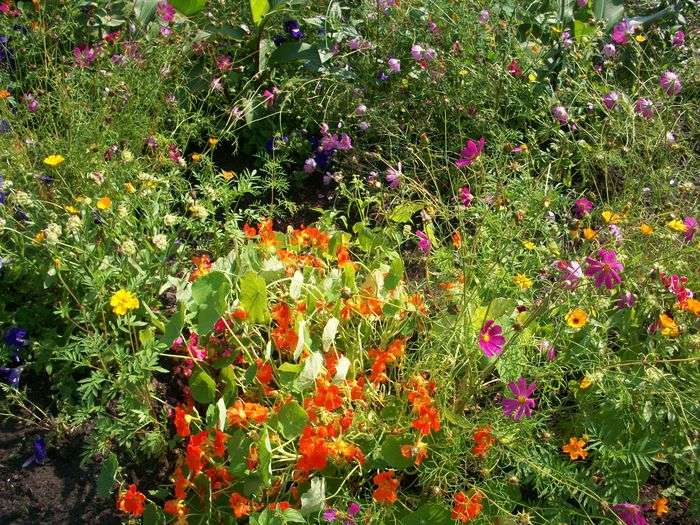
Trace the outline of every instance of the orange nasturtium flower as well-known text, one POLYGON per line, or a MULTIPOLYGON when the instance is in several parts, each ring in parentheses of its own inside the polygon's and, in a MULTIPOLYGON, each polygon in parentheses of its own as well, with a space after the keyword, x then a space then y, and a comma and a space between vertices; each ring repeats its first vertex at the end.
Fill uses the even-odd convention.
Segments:
POLYGON ((399 480, 395 479, 393 470, 377 473, 373 478, 373 483, 378 486, 373 493, 374 500, 380 503, 393 504, 397 499, 396 491, 399 486, 399 480))
POLYGON ((478 516, 482 509, 481 501, 483 497, 482 493, 478 491, 474 492, 471 496, 467 496, 464 492, 460 491, 454 495, 454 504, 451 516, 453 519, 465 524, 478 516))
POLYGON ((589 452, 584 449, 586 445, 586 441, 575 437, 571 437, 568 443, 562 446, 562 451, 567 454, 569 454, 571 460, 582 459, 586 459, 589 452))
POLYGON ((138 517, 142 515, 144 511, 144 507, 145 495, 138 491, 135 484, 131 484, 126 492, 121 492, 118 497, 116 508, 121 511, 130 514, 135 517, 138 517))
POLYGON ((175 408, 174 426, 175 425, 177 434, 182 437, 186 437, 190 435, 190 429, 189 424, 192 418, 192 416, 186 413, 183 407, 180 405, 175 408))
POLYGON ((657 517, 661 517, 664 513, 665 514, 669 512, 668 505, 668 499, 664 497, 659 497, 653 502, 652 507, 655 512, 657 517))
POLYGON ((472 452, 476 457, 485 457, 489 449, 496 441, 495 437, 492 434, 491 426, 484 426, 476 429, 473 434, 473 438, 475 442, 472 452))

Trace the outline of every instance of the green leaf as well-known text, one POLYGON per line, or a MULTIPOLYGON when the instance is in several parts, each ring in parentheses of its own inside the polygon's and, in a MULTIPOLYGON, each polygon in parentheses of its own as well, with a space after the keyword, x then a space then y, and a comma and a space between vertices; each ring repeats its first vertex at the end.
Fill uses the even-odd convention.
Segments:
POLYGON ((165 516, 162 510, 152 502, 149 502, 145 507, 144 512, 142 518, 142 525, 158 525, 165 524, 166 522, 165 516))
POLYGON ((155 13, 158 0, 135 0, 134 5, 134 10, 136 18, 139 23, 141 27, 146 27, 153 17, 155 13))
POLYGON ((170 3, 176 10, 185 15, 188 16, 195 14, 204 9, 205 4, 205 0, 170 0, 170 3))
POLYGON ((193 399, 199 403, 206 404, 214 403, 216 400, 216 383, 208 373, 203 370, 200 370, 193 373, 189 380, 189 384, 193 399))
POLYGON ((301 513, 304 515, 315 513, 320 511, 324 508, 325 498, 325 479, 323 478, 314 477, 311 481, 311 485, 308 491, 301 495, 301 513))
POLYGON ((319 53, 318 47, 304 42, 287 42, 276 48, 269 57, 268 61, 268 65, 283 64, 287 64, 295 62, 302 62, 316 66, 320 66, 321 61, 319 53))
POLYGON ((404 264, 402 258, 396 253, 393 258, 391 263, 389 272, 385 278, 384 282, 384 286, 385 290, 393 290, 398 285, 404 274, 404 264))
POLYGON ((451 517, 451 512, 448 506, 441 503, 427 503, 418 508, 415 512, 403 517, 400 521, 401 525, 453 525, 454 523, 451 517))
POLYGON ((302 364, 284 363, 278 367, 277 371, 279 375, 279 382, 281 386, 285 386, 294 383, 301 371, 303 366, 302 364))
POLYGON ((219 272, 212 272, 196 280, 192 286, 192 298, 197 310, 196 324, 198 333, 202 335, 210 332, 214 325, 226 310, 227 305, 226 299, 231 287, 229 281, 223 273, 219 272))
POLYGON ((593 0, 593 12, 596 18, 602 20, 606 20, 606 29, 607 31, 624 17, 624 0, 593 0))
POLYGON ((401 438, 390 436, 383 441, 381 449, 381 458, 388 463, 391 467, 399 469, 404 469, 413 465, 414 461, 411 457, 406 458, 401 453, 401 445, 412 445, 412 441, 409 437, 401 438))
POLYGON ((394 208, 389 216, 389 219, 394 222, 409 222, 412 216, 419 211, 424 208, 425 204, 420 201, 415 201, 413 202, 407 202, 399 204, 394 208))
POLYGON ((266 426, 258 444, 259 462, 259 471, 264 485, 269 485, 272 477, 272 450, 270 441, 268 428, 266 426))
POLYGON ((587 36, 593 36, 596 32, 596 28, 592 25, 578 20, 574 20, 574 35, 577 40, 587 36))
POLYGON ((282 513, 285 523, 307 523, 306 520, 303 516, 299 511, 295 509, 290 508, 283 511, 282 513))
POLYGON ((295 401, 291 401, 283 406, 277 415, 277 426, 282 435, 287 439, 292 439, 300 435, 308 420, 308 417, 304 409, 295 401))
POLYGON ((256 25, 259 25, 263 18, 270 10, 270 4, 268 0, 250 0, 250 4, 252 17, 253 21, 256 25))
POLYGON ((98 497, 107 498, 110 494, 112 492, 116 477, 116 474, 119 467, 116 455, 111 453, 103 463, 96 484, 96 492, 98 497))
POLYGON ((247 315, 247 319, 255 323, 265 323, 268 318, 268 298, 265 280, 253 272, 249 272, 240 279, 240 299, 241 305, 247 315))
POLYGON ((164 334, 159 339, 161 342, 170 347, 175 339, 180 335, 185 323, 185 307, 181 304, 176 313, 168 322, 165 327, 164 334))

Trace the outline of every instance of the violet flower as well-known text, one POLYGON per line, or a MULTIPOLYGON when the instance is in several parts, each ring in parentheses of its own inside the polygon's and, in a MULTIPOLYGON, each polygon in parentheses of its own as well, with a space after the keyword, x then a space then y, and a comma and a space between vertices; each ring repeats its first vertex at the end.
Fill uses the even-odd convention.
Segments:
POLYGON ((392 73, 398 73, 401 71, 401 67, 400 60, 399 60, 395 58, 390 58, 387 62, 389 69, 392 73))
POLYGON ((665 72, 661 75, 659 79, 659 83, 662 89, 666 95, 671 96, 678 95, 682 88, 682 86, 677 74, 670 70, 665 72))
POLYGON ((580 198, 575 201, 573 209, 574 215, 579 219, 584 217, 590 213, 594 206, 593 206, 592 202, 585 198, 580 198))
POLYGON ((599 259, 595 259, 590 256, 586 258, 587 267, 584 272, 585 276, 594 277, 594 284, 596 288, 600 288, 604 284, 607 289, 611 289, 621 282, 620 274, 624 268, 623 264, 618 261, 616 255, 615 251, 602 249, 598 253, 599 259))
POLYGON ((1 381, 9 385, 16 390, 19 386, 20 378, 23 367, 0 367, 0 381, 1 381))
POLYGON ((470 188, 469 186, 465 186, 460 188, 460 200, 463 206, 468 207, 471 203, 473 199, 473 195, 471 193, 470 188))
POLYGON ((400 185, 402 173, 401 171, 402 167, 400 161, 398 164, 398 169, 394 169, 393 167, 389 167, 386 171, 385 177, 388 184, 391 189, 397 189, 400 185))
POLYGON ((635 104, 635 111, 642 116, 647 119, 653 118, 654 111, 653 102, 646 98, 639 98, 635 104))
POLYGON ((490 13, 488 10, 484 9, 480 12, 478 19, 479 23, 484 24, 485 24, 489 21, 490 17, 490 13))
POLYGON ((316 169, 317 165, 316 161, 312 158, 309 158, 305 160, 304 165, 304 172, 308 174, 313 173, 316 169))
POLYGON ((100 48, 94 48, 90 47, 86 44, 74 48, 73 52, 76 66, 82 68, 86 68, 90 66, 96 59, 100 51, 100 48))
POLYGON ((685 41, 685 34, 682 30, 678 30, 673 34, 672 39, 672 46, 675 47, 679 47, 683 45, 685 41))
POLYGON ((10 347, 16 352, 29 346, 28 330, 19 326, 11 326, 6 332, 4 336, 3 341, 6 345, 10 347))
POLYGON ((507 386, 515 397, 514 399, 506 398, 502 400, 504 415, 513 418, 513 420, 518 421, 524 416, 531 417, 532 411, 535 407, 536 403, 535 399, 531 397, 536 388, 536 383, 528 384, 524 377, 520 377, 517 382, 512 382, 507 386))
POLYGON ((327 522, 335 522, 338 517, 338 511, 333 508, 329 508, 324 511, 322 515, 322 519, 327 522))
POLYGON ((473 139, 469 139, 460 153, 460 158, 455 162, 456 168, 464 168, 472 163, 480 156, 483 151, 485 143, 484 137, 481 137, 477 143, 473 139))
POLYGON ((606 109, 611 110, 615 108, 619 100, 619 94, 615 91, 611 91, 603 96, 602 102, 606 109))
POLYGON ((585 8, 588 4, 588 0, 576 0, 577 6, 580 8, 585 8))
POLYGON ((480 331, 479 345, 486 357, 492 357, 501 354, 505 343, 505 339, 502 335, 502 328, 492 320, 487 320, 480 331))
POLYGON ((633 32, 633 27, 628 20, 623 20, 613 27, 611 36, 612 40, 617 44, 625 44, 629 41, 629 37, 633 32))
POLYGON ((420 230, 416 230, 416 235, 419 239, 418 246, 421 251, 426 254, 430 252, 432 246, 431 242, 426 233, 420 230))
POLYGON ((563 106, 560 105, 552 107, 551 111, 552 116, 561 124, 564 125, 568 123, 568 114, 566 110, 563 106))
POLYGON ((617 52, 616 46, 612 43, 608 43, 603 46, 602 52, 607 58, 611 58, 615 56, 617 52))
POLYGON ((563 288, 570 290, 575 289, 578 285, 580 280, 583 276, 583 272, 581 266, 577 261, 558 260, 553 264, 560 270, 561 274, 560 277, 563 288))
POLYGON ((689 216, 684 218, 683 223, 685 225, 686 229, 684 233, 684 237, 688 242, 692 241, 695 235, 698 230, 698 221, 693 217, 689 216))
POLYGON ((156 9, 158 15, 163 22, 169 23, 173 21, 176 12, 174 7, 170 5, 167 1, 163 0, 158 2, 156 9))
POLYGON ((556 358, 557 354, 557 350, 551 342, 547 340, 542 340, 538 346, 538 348, 541 352, 545 353, 548 360, 553 362, 556 358))
POLYGON ((638 505, 627 503, 619 503, 621 504, 616 504, 611 507, 612 509, 623 522, 627 525, 647 525, 647 521, 643 514, 642 508, 638 505))
POLYGON ((623 291, 618 299, 616 305, 618 309, 631 308, 636 302, 636 296, 632 292, 628 291, 623 291))

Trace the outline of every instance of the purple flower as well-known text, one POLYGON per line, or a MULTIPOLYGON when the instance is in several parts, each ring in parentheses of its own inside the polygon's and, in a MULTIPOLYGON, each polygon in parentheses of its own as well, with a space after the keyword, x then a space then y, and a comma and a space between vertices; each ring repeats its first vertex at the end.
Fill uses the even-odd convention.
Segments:
POLYGON ((692 241, 695 235, 698 230, 698 221, 693 217, 688 216, 684 218, 683 224, 685 225, 686 229, 684 235, 685 239, 689 242, 692 241))
POLYGON ((487 320, 483 326, 480 332, 479 346, 487 357, 492 357, 501 354, 505 343, 505 339, 502 335, 502 328, 492 320, 487 320))
POLYGON ((25 94, 23 98, 23 99, 27 106, 27 110, 31 113, 32 113, 36 112, 39 106, 39 103, 37 99, 31 94, 25 94))
POLYGON ((42 464, 45 460, 47 458, 46 445, 43 437, 39 436, 34 439, 32 447, 33 453, 33 458, 35 463, 42 464))
POLYGON ((608 43, 603 46, 603 53, 607 58, 611 58, 615 56, 617 52, 616 46, 612 43, 608 43))
POLYGON ((485 9, 480 12, 478 20, 481 24, 485 24, 489 21, 490 17, 490 12, 485 9))
POLYGON ((460 153, 460 158, 455 162, 456 168, 463 168, 469 165, 479 157, 483 151, 485 143, 484 137, 481 137, 477 143, 473 139, 469 139, 460 153))
POLYGON ((685 41, 685 34, 682 30, 678 30, 673 34, 672 39, 672 46, 675 47, 679 47, 683 45, 685 41))
POLYGON ((14 326, 9 328, 5 334, 3 339, 4 343, 15 351, 18 351, 29 346, 28 330, 19 326, 14 326))
POLYGON ((353 517, 359 513, 361 509, 361 508, 359 504, 355 502, 351 502, 348 506, 347 512, 348 516, 353 517))
POLYGON ((322 519, 327 522, 335 522, 338 517, 338 511, 333 508, 329 508, 324 511, 322 515, 322 519))
POLYGON ((648 523, 643 514, 642 508, 638 505, 627 503, 620 503, 612 506, 612 509, 626 525, 646 525, 648 523))
POLYGON ((465 186, 460 188, 460 200, 462 204, 462 205, 466 207, 470 205, 473 199, 473 196, 470 191, 470 187, 469 186, 465 186))
POLYGON ((146 140, 146 145, 151 151, 155 151, 157 149, 158 145, 156 138, 153 136, 149 136, 146 140))
POLYGON ((362 131, 366 131, 368 128, 369 130, 370 125, 368 122, 364 121, 358 123, 358 128, 362 131))
POLYGON ((304 33, 300 26, 299 22, 295 20, 289 20, 284 23, 284 30, 289 34, 292 39, 299 40, 304 37, 304 33))
POLYGON ((649 119, 653 117, 654 111, 653 102, 646 98, 639 98, 635 104, 635 111, 639 114, 645 118, 649 119))
POLYGON ((615 91, 611 91, 603 96, 602 100, 603 104, 606 108, 606 109, 611 110, 615 108, 619 100, 619 94, 615 91))
POLYGON ((553 264, 559 269, 561 273, 560 277, 562 285, 565 289, 572 290, 578 286, 580 280, 583 276, 583 272, 580 264, 576 261, 558 260, 553 264))
POLYGON ((612 32, 611 36, 613 41, 617 44, 627 44, 629 37, 633 31, 633 27, 627 20, 623 20, 614 26, 612 32))
POLYGON ((163 1, 158 2, 156 10, 158 15, 163 22, 169 23, 173 21, 175 13, 176 12, 174 7, 170 5, 167 1, 163 0, 163 1))
POLYGON ((73 52, 76 66, 82 68, 86 68, 90 66, 96 59, 100 51, 100 48, 95 48, 89 47, 85 44, 74 48, 73 52))
POLYGON ((361 116, 365 115, 367 111, 367 107, 363 104, 359 104, 355 109, 355 113, 357 116, 361 116))
POLYGON ((317 165, 316 161, 312 158, 307 158, 304 164, 304 172, 308 174, 312 173, 316 170, 317 165))
POLYGON ((423 58, 423 55, 424 51, 423 47, 417 44, 414 44, 411 48, 411 55, 414 60, 419 61, 423 58))
POLYGON ((563 106, 559 105, 554 107, 550 110, 552 115, 559 123, 563 125, 567 124, 568 120, 568 114, 566 110, 563 106))
POLYGON ((416 235, 419 239, 418 246, 421 251, 426 254, 430 252, 431 248, 431 242, 426 233, 420 230, 416 230, 416 235))
POLYGON ((380 82, 384 82, 388 80, 389 78, 389 76, 384 71, 380 71, 377 76, 377 78, 380 82))
POLYGON ((571 32, 567 29, 561 33, 560 40, 561 41, 564 48, 569 48, 572 44, 573 46, 574 41, 571 37, 571 32))
POLYGON ((580 198, 575 201, 573 211, 577 218, 582 218, 589 214, 593 208, 592 202, 585 198, 580 198))
POLYGON ((580 8, 585 8, 588 4, 588 0, 576 0, 577 6, 580 8))
POLYGON ((389 68, 392 73, 396 73, 400 72, 401 69, 400 60, 399 60, 395 58, 390 58, 387 62, 389 68))
POLYGON ((615 241, 618 246, 622 244, 623 240, 622 233, 620 229, 617 225, 613 224, 612 224, 610 225, 609 226, 609 230, 615 241))
POLYGON ((21 373, 23 367, 0 367, 0 381, 1 381, 11 386, 12 388, 17 389, 19 385, 21 373))
POLYGON ((540 352, 546 353, 546 356, 549 361, 554 361, 557 355, 557 350, 551 342, 547 340, 542 340, 538 346, 540 352))
POLYGON ((536 383, 528 384, 524 377, 520 377, 517 382, 512 382, 507 385, 516 399, 505 398, 502 400, 504 415, 511 417, 518 422, 523 416, 530 417, 534 408, 536 403, 535 399, 531 397, 536 387, 536 383))
POLYGON ((682 86, 677 74, 670 70, 665 72, 661 75, 659 79, 659 83, 662 89, 667 95, 671 96, 679 94, 682 88, 682 86))
POLYGON ((401 169, 402 167, 400 161, 398 164, 398 170, 391 167, 387 169, 385 177, 388 184, 390 188, 395 189, 399 187, 402 174, 401 169))
POLYGON ((587 266, 584 272, 585 276, 594 277, 594 285, 599 289, 603 284, 609 290, 621 282, 620 272, 622 272, 624 268, 623 264, 618 261, 616 255, 615 251, 602 249, 598 251, 599 260, 589 256, 586 259, 587 266))
POLYGON ((617 308, 621 309, 630 308, 635 304, 636 300, 636 296, 632 292, 628 291, 623 291, 619 297, 617 303, 617 308))

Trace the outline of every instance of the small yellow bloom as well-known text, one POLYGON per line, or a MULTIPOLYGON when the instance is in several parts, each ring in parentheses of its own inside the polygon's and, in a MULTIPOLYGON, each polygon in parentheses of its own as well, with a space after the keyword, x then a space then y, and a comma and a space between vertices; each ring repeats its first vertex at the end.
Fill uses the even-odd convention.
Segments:
POLYGON ((459 75, 464 76, 468 75, 469 73, 469 71, 465 69, 461 69, 459 72, 459 75))
POLYGON ((112 205, 112 201, 109 197, 105 196, 101 197, 103 198, 98 199, 96 203, 96 207, 101 210, 105 210, 109 209, 112 205))
POLYGON ((528 289, 532 287, 533 281, 525 275, 521 273, 514 275, 513 280, 514 284, 515 284, 523 290, 528 289))
POLYGON ((48 166, 55 168, 61 164, 66 160, 63 156, 54 154, 47 157, 43 160, 43 163, 48 166))
POLYGON ((214 146, 219 142, 219 139, 218 139, 214 137, 210 137, 208 140, 209 145, 213 147, 214 146))
POLYGON ((133 193, 137 190, 131 182, 128 182, 124 184, 125 191, 128 193, 133 193))
POLYGON ((668 499, 664 497, 659 497, 653 502, 652 507, 658 518, 665 514, 669 512, 668 507, 668 499))
POLYGON ((64 210, 65 209, 69 214, 75 215, 79 214, 79 210, 73 206, 65 206, 64 210))
POLYGON ((659 315, 659 322, 661 326, 661 334, 666 337, 676 337, 680 334, 680 330, 677 324, 671 317, 664 313, 659 315))
POLYGON ((536 82, 537 80, 537 74, 534 72, 530 72, 528 75, 528 80, 531 82, 536 82))
POLYGON ((197 162, 201 160, 202 159, 202 155, 198 153, 193 153, 191 156, 192 161, 197 162))
POLYGON ((44 241, 46 237, 46 236, 43 230, 41 231, 39 231, 34 237, 34 242, 39 243, 44 241))
POLYGON ((634 37, 635 39, 638 43, 642 43, 648 39, 643 35, 639 34, 634 37))
POLYGON ((114 313, 119 316, 125 315, 129 311, 139 307, 139 302, 136 296, 131 292, 125 289, 121 289, 112 295, 110 300, 110 304, 112 307, 114 313))
POLYGON ((565 317, 567 323, 570 327, 575 329, 579 329, 583 327, 587 324, 588 320, 588 314, 583 309, 579 308, 575 308, 568 313, 565 317))
POLYGON ((602 216, 606 223, 611 224, 617 224, 623 220, 624 216, 622 214, 611 212, 613 211, 608 210, 602 212, 602 216))
POLYGON ((53 261, 54 266, 56 269, 60 269, 62 265, 61 262, 61 260, 57 258, 56 257, 53 261))
POLYGON ((522 243, 523 247, 528 250, 531 251, 536 249, 536 246, 532 241, 528 240, 523 240, 522 243))
POLYGON ((653 228, 649 225, 643 222, 640 226, 640 230, 643 235, 649 236, 654 232, 653 228))
POLYGON ((232 171, 225 170, 223 171, 222 171, 221 175, 224 179, 224 180, 228 181, 234 178, 236 174, 234 173, 236 172, 232 171))
POLYGON ((592 380, 586 376, 585 376, 580 380, 579 385, 580 389, 584 390, 588 388, 592 385, 592 380))
POLYGON ((670 221, 665 225, 670 229, 681 233, 685 233, 688 227, 679 219, 674 219, 670 221))
POLYGON ((583 229, 583 235, 586 240, 591 240, 597 236, 597 232, 591 228, 589 227, 588 227, 583 229))

